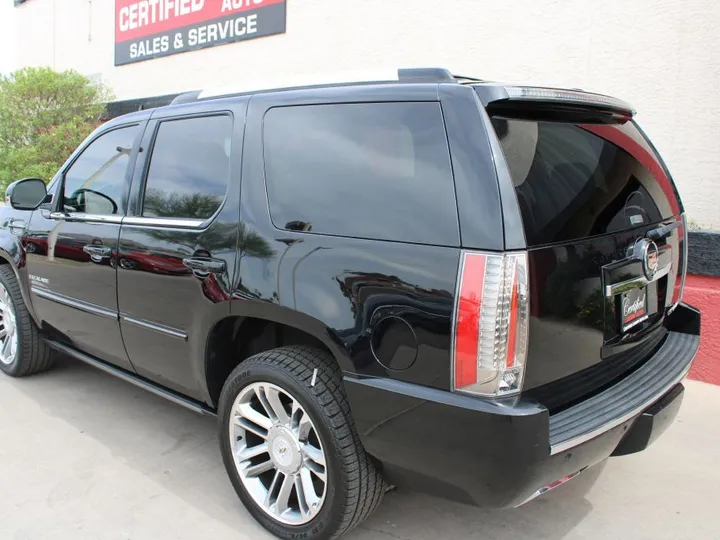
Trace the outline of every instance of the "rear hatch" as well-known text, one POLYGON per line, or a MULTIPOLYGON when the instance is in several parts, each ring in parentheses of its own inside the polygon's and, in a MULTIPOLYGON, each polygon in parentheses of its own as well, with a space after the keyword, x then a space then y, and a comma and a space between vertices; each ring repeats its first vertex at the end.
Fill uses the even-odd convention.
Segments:
POLYGON ((664 319, 681 297, 685 262, 685 229, 679 197, 667 169, 651 143, 633 120, 631 110, 602 104, 545 101, 538 99, 530 101, 501 100, 485 103, 514 187, 528 249, 530 305, 529 339, 523 392, 556 412, 607 386, 638 367, 659 347, 665 336, 664 319))

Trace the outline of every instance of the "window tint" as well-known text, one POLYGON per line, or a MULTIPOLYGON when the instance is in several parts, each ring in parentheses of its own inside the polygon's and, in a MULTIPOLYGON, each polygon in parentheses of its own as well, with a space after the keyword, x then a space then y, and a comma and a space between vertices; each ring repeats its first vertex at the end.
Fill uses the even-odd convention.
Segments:
POLYGON ((264 146, 267 188, 271 214, 274 224, 280 228, 359 237, 458 246, 457 213, 447 140, 439 103, 384 103, 373 104, 324 105, 276 108, 267 112, 264 122, 264 146))
POLYGON ((161 122, 156 136, 147 177, 143 208, 143 216, 205 219, 211 217, 223 203, 229 180, 229 162, 232 122, 230 116, 215 116, 161 122))
POLYGON ((673 186, 654 153, 648 146, 642 135, 631 122, 624 125, 577 124, 494 118, 493 123, 510 170, 518 199, 528 244, 538 245, 615 232, 651 224, 673 215, 678 205, 673 186))
POLYGON ((139 126, 130 126, 111 131, 102 135, 90 144, 82 153, 65 174, 64 195, 64 207, 65 211, 93 214, 124 214, 123 196, 125 191, 125 178, 130 154, 139 126))

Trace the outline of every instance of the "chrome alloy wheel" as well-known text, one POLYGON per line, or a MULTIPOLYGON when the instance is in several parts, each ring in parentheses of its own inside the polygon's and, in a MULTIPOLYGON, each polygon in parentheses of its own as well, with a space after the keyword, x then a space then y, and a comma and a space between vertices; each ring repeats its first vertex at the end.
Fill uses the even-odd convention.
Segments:
POLYGON ((0 284, 0 360, 3 364, 10 365, 15 360, 18 342, 16 320, 13 303, 7 290, 4 285, 0 284))
POLYGON ((243 485, 255 502, 273 519, 288 525, 302 525, 310 521, 320 512, 327 493, 327 474, 326 457, 316 429, 311 419, 297 400, 290 393, 276 385, 265 382, 255 382, 242 389, 234 402, 230 417, 229 434, 235 465, 243 485))

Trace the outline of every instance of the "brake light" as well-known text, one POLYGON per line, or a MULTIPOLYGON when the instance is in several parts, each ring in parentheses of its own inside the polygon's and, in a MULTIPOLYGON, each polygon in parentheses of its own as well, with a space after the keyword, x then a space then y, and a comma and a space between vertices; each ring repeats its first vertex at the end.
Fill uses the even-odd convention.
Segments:
POLYGON ((688 233, 685 214, 682 214, 682 224, 678 235, 680 247, 678 258, 678 268, 674 285, 672 298, 670 312, 674 310, 678 303, 682 300, 686 279, 688 260, 688 233))
POLYGON ((510 395, 521 390, 527 352, 529 305, 526 253, 501 255, 470 252, 462 252, 454 325, 453 362, 453 390, 488 396, 499 396, 510 395))
POLYGON ((514 100, 543 101, 585 104, 600 106, 604 106, 619 110, 631 116, 635 114, 634 109, 627 103, 619 99, 604 95, 589 92, 539 87, 530 87, 506 86, 505 89, 509 99, 514 100))

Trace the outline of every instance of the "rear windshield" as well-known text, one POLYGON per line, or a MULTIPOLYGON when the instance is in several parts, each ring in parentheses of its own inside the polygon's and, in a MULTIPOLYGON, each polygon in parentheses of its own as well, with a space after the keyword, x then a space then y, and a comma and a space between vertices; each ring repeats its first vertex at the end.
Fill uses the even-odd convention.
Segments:
POLYGON ((616 124, 580 124, 512 119, 494 117, 492 121, 509 167, 521 211, 527 242, 531 246, 561 242, 649 225, 677 214, 680 210, 674 187, 656 155, 634 123, 616 124))

